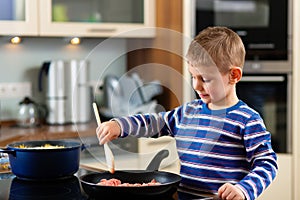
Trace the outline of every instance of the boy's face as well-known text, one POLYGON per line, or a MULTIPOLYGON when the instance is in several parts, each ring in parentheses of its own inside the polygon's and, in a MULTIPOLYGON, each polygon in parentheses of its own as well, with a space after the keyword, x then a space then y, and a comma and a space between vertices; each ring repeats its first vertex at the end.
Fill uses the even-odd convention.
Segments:
POLYGON ((233 84, 229 84, 229 77, 228 73, 222 75, 215 66, 198 66, 196 67, 189 65, 189 71, 192 77, 193 88, 204 102, 212 109, 215 108, 223 108, 229 105, 229 97, 233 94, 232 85, 233 84))

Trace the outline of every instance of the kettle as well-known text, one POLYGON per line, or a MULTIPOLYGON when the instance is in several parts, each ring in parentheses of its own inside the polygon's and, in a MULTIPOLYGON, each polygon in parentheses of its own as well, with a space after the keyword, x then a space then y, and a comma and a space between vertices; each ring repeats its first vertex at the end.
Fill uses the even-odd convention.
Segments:
POLYGON ((28 97, 26 97, 20 102, 19 103, 19 107, 18 116, 17 125, 21 127, 35 127, 40 125, 40 116, 38 107, 36 103, 28 97))

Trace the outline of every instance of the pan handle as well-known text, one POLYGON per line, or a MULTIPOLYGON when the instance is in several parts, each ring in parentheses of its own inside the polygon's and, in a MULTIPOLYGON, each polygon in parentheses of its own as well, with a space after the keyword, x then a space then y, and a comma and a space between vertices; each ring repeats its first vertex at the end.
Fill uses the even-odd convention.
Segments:
POLYGON ((4 149, 0 148, 0 153, 4 153, 11 154, 14 156, 16 156, 16 151, 15 150, 11 150, 4 148, 2 148, 4 149))
POLYGON ((161 163, 163 159, 169 156, 169 151, 165 149, 160 151, 154 156, 154 157, 149 164, 146 169, 148 171, 156 171, 158 170, 161 163))

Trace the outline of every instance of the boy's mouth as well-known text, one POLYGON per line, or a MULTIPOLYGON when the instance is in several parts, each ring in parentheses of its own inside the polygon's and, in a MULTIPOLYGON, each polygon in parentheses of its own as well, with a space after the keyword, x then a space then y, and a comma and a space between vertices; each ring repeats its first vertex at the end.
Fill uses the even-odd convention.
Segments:
POLYGON ((202 94, 198 93, 199 96, 202 100, 202 98, 206 98, 210 96, 207 94, 202 94))

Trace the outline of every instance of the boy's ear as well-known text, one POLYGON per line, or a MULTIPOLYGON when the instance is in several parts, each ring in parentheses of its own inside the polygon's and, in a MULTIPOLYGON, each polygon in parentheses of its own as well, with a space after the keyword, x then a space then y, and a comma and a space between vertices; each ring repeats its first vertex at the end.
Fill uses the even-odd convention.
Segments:
POLYGON ((230 70, 229 79, 229 83, 234 84, 238 82, 242 77, 242 69, 238 67, 232 67, 230 70))

